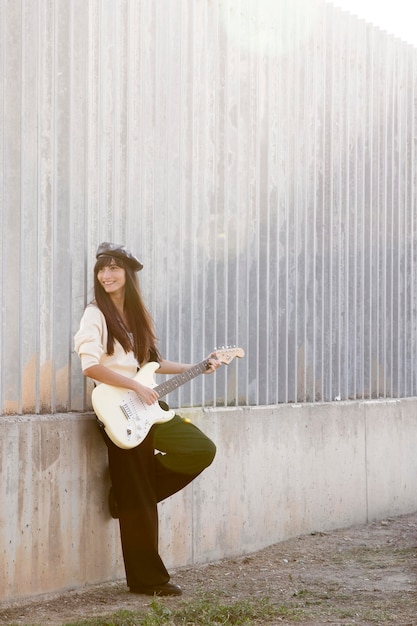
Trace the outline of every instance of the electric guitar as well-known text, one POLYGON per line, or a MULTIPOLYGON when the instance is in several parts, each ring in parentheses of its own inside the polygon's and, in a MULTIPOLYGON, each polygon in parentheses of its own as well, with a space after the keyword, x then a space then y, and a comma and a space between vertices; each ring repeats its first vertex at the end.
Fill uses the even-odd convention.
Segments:
MULTIPOLYGON (((175 414, 174 410, 165 410, 156 402, 150 405, 145 404, 134 391, 102 383, 95 387, 92 393, 92 404, 97 417, 101 421, 108 436, 119 448, 130 449, 136 447, 143 441, 154 424, 166 422, 172 419, 175 414)), ((133 378, 146 387, 154 388, 160 398, 205 372, 209 366, 209 360, 207 359, 200 363, 158 385, 155 384, 154 375, 160 365, 155 362, 150 362, 144 365, 133 378)), ((236 357, 240 358, 244 356, 244 350, 240 348, 222 348, 214 352, 211 358, 215 358, 224 364, 228 364, 236 357)))

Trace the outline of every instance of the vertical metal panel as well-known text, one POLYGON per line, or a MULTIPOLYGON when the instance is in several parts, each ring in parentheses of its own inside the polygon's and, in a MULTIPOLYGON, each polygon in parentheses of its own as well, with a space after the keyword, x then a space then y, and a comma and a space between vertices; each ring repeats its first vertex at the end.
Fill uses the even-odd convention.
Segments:
POLYGON ((0 409, 2 413, 47 412, 84 409, 84 383, 71 342, 84 306, 92 296, 92 269, 96 245, 104 239, 125 242, 143 257, 142 289, 156 322, 162 352, 170 359, 198 361, 217 345, 235 343, 246 349, 246 358, 211 377, 202 377, 170 397, 172 405, 213 404, 258 404, 416 395, 416 348, 416 49, 319 0, 186 0, 179 2, 160 0, 45 0, 6 2, 0 4, 1 205, 0 409))
POLYGON ((19 214, 13 211, 12 206, 20 204, 19 156, 20 148, 20 131, 15 138, 13 131, 14 126, 20 130, 20 81, 13 81, 13 76, 19 76, 21 72, 21 60, 20 55, 21 47, 20 12, 18 7, 11 7, 2 17, 4 49, 2 55, 5 80, 2 89, 3 97, 2 116, 3 120, 2 129, 2 172, 3 176, 2 201, 4 208, 2 212, 2 233, 10 230, 10 237, 2 238, 2 283, 4 291, 2 295, 2 328, 9 322, 9 333, 2 332, 2 349, 6 354, 13 351, 15 357, 6 370, 4 360, 2 364, 2 386, 3 394, 7 394, 13 411, 19 411, 19 387, 14 385, 14 381, 19 379, 19 329, 17 324, 10 324, 10 317, 5 309, 5 292, 10 292, 9 301, 10 305, 15 311, 19 311, 19 283, 20 264, 19 253, 20 218, 19 214), (12 31, 16 28, 16 47, 12 43, 12 31), (8 266, 4 262, 5 257, 8 261, 8 266))

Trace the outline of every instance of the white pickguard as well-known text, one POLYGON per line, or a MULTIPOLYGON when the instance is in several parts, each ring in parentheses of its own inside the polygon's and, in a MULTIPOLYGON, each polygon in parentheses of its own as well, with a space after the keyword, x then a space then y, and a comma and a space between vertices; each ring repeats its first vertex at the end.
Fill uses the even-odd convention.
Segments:
MULTIPOLYGON (((135 392, 104 384, 100 384, 93 391, 92 397, 93 407, 98 419, 102 422, 109 437, 118 447, 129 449, 137 446, 143 441, 154 424, 169 421, 175 414, 174 410, 165 411, 156 403, 147 406, 135 392)), ((157 363, 148 363, 140 369, 135 379, 145 386, 156 387, 153 377, 154 372, 159 367, 157 363)))

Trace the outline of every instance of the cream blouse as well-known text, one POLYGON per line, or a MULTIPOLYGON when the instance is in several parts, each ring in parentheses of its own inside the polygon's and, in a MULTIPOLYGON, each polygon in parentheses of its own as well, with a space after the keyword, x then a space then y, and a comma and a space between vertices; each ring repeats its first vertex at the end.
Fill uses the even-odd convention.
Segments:
POLYGON ((91 304, 86 307, 80 323, 80 327, 74 338, 74 347, 81 360, 81 364, 83 371, 94 365, 102 365, 124 376, 133 377, 136 373, 138 369, 138 363, 132 351, 126 353, 121 344, 115 338, 114 345, 114 352, 111 356, 106 353, 108 333, 104 315, 95 304, 91 304))

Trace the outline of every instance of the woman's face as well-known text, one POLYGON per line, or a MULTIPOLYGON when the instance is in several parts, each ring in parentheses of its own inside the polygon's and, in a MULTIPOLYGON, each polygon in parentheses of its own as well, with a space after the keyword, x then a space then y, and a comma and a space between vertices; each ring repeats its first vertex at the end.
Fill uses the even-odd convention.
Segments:
POLYGON ((109 296, 120 295, 124 294, 126 279, 126 274, 124 269, 112 261, 111 263, 98 270, 97 275, 97 279, 105 291, 109 296))

